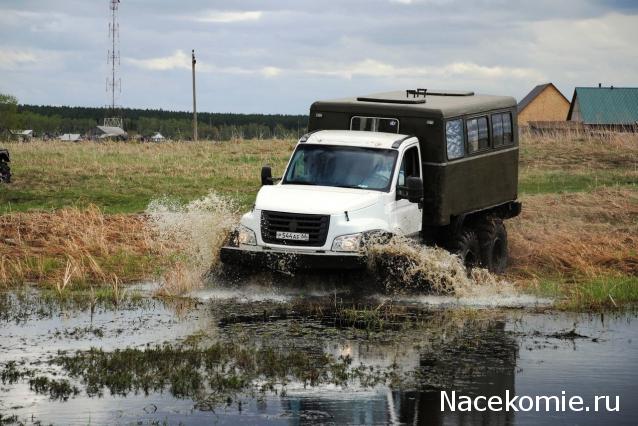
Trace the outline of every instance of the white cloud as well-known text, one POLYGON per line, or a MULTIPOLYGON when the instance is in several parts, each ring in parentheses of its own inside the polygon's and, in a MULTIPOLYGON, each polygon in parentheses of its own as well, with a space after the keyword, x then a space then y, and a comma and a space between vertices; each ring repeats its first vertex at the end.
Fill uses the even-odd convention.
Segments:
POLYGON ((265 76, 266 77, 275 77, 279 76, 282 72, 283 71, 279 68, 270 66, 268 66, 261 69, 261 74, 265 76))
POLYGON ((406 5, 416 4, 419 3, 423 4, 440 5, 445 5, 450 3, 454 0, 388 0, 392 3, 396 3, 406 5))
POLYGON ((231 23, 251 21, 256 21, 261 19, 263 12, 261 11, 207 11, 202 16, 198 16, 193 19, 200 22, 221 23, 231 23))
POLYGON ((186 54, 183 50, 177 50, 174 54, 166 57, 162 57, 147 59, 126 58, 126 61, 139 68, 156 71, 161 71, 177 69, 191 69, 191 56, 186 54))
MULTIPOLYGON (((146 59, 125 58, 126 61, 139 68, 154 71, 163 71, 179 69, 191 70, 191 56, 182 50, 177 50, 170 56, 146 59)), ((222 67, 213 65, 205 62, 198 58, 197 69, 199 72, 210 73, 217 73, 243 75, 257 74, 269 78, 279 76, 284 70, 271 66, 267 66, 254 68, 234 67, 222 67)))
POLYGON ((371 59, 367 59, 356 63, 348 64, 326 64, 316 67, 303 70, 309 74, 346 78, 351 79, 358 76, 367 77, 412 78, 443 78, 452 76, 490 79, 501 78, 532 79, 541 80, 545 77, 539 71, 529 68, 522 68, 502 66, 485 66, 470 62, 456 62, 440 66, 419 66, 399 67, 371 59))
POLYGON ((0 69, 9 70, 13 70, 18 68, 23 65, 27 64, 31 64, 37 62, 36 54, 30 51, 27 51, 15 49, 8 49, 0 48, 0 69))

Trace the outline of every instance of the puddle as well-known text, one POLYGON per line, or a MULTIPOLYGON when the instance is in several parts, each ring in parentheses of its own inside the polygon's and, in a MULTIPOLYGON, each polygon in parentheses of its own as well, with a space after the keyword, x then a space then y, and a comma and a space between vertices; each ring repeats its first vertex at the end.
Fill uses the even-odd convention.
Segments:
MULTIPOLYGON (((637 424, 638 373, 635 368, 638 357, 637 312, 599 315, 552 312, 541 308, 547 301, 521 296, 491 300, 437 296, 406 296, 390 300, 373 292, 364 295, 344 289, 274 287, 251 285, 239 288, 205 289, 194 292, 192 298, 166 303, 147 297, 115 307, 62 304, 40 298, 36 292, 28 295, 0 294, 0 375, 0 419, 26 423, 81 424, 177 423, 200 424, 302 424, 393 424, 506 423, 529 424, 550 421, 574 424, 637 424), (453 390, 465 395, 504 395, 506 390, 519 395, 580 395, 587 401, 595 395, 620 395, 620 413, 440 412, 440 390, 453 390)), ((152 285, 138 289, 153 292, 152 285)))

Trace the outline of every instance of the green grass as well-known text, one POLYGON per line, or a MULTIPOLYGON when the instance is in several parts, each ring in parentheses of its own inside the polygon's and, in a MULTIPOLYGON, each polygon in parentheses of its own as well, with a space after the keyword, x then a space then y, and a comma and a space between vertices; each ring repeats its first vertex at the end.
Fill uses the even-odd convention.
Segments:
MULTIPOLYGON (((272 164, 275 176, 282 173, 295 141, 261 141, 146 144, 130 143, 86 143, 74 144, 58 142, 7 143, 12 156, 13 183, 0 189, 0 214, 12 211, 47 210, 70 206, 81 208, 93 203, 107 213, 134 213, 144 211, 151 200, 166 195, 182 201, 187 201, 206 195, 211 189, 235 199, 243 210, 253 204, 259 185, 261 165, 272 164)), ((630 139, 622 146, 594 141, 571 140, 540 143, 523 138, 521 144, 520 193, 527 194, 591 191, 604 186, 626 186, 637 187, 638 183, 637 150, 630 139)))
POLYGON ((110 143, 100 144, 90 143, 72 144, 55 142, 51 143, 7 144, 12 156, 13 183, 2 187, 0 191, 0 213, 15 211, 46 210, 72 206, 81 208, 94 203, 106 213, 135 213, 144 211, 150 201, 158 197, 167 196, 184 202, 206 195, 211 189, 235 199, 243 209, 251 205, 260 186, 260 172, 262 164, 272 164, 275 173, 281 173, 294 145, 292 141, 247 141, 239 143, 174 143, 157 145, 128 143, 110 143))
POLYGON ((548 171, 539 171, 541 170, 522 174, 519 180, 519 192, 523 194, 540 194, 574 192, 586 192, 594 190, 601 187, 638 187, 638 173, 630 174, 621 170, 578 172, 548 171))
POLYGON ((540 281, 536 291, 540 296, 553 298, 557 300, 557 306, 567 309, 589 309, 614 308, 635 303, 638 299, 638 277, 634 276, 600 276, 588 278, 583 278, 577 281, 546 277, 540 281))

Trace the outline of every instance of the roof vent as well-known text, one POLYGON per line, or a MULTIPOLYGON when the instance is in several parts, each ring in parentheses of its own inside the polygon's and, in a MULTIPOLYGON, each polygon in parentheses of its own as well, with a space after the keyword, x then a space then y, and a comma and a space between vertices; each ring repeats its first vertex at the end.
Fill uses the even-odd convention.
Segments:
POLYGON ((417 98, 422 95, 424 99, 425 98, 427 93, 427 89, 423 88, 419 88, 415 89, 410 89, 406 90, 406 98, 410 98, 410 96, 413 98, 417 98))
POLYGON ((376 96, 365 96, 356 98, 358 101, 367 102, 385 103, 400 104, 422 104, 426 102, 425 98, 406 98, 389 96, 379 95, 381 96, 376 96))

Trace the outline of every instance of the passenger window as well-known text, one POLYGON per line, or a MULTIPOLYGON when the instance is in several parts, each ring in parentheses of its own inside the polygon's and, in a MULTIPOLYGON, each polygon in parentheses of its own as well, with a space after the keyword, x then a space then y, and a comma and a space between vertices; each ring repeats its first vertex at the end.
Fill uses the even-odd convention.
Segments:
POLYGON ((467 120, 466 124, 467 128, 468 152, 471 153, 479 151, 484 149, 489 148, 489 137, 487 120, 486 116, 473 119, 467 120))
POLYGON ((489 148, 489 141, 488 122, 487 117, 479 117, 478 120, 478 126, 479 146, 479 150, 481 150, 489 148))
POLYGON ((513 134, 511 118, 511 114, 509 113, 504 113, 503 115, 502 113, 503 129, 503 138, 504 144, 512 144, 514 140, 513 139, 513 134))
POLYGON ((420 173, 419 158, 418 148, 415 146, 408 149, 404 154, 399 171, 399 174, 397 184, 398 187, 402 187, 406 186, 408 177, 420 177, 420 173))
POLYGON ((503 125, 502 114, 493 114, 492 117, 492 132, 493 146, 496 147, 503 145, 503 125))
POLYGON ((446 121, 446 130, 447 152, 448 159, 450 160, 458 158, 463 157, 465 153, 463 134, 463 123, 461 119, 446 121))
POLYGON ((363 131, 369 131, 391 133, 399 133, 399 120, 397 119, 390 118, 368 117, 354 116, 351 120, 350 130, 363 131))

